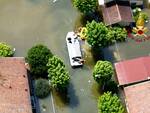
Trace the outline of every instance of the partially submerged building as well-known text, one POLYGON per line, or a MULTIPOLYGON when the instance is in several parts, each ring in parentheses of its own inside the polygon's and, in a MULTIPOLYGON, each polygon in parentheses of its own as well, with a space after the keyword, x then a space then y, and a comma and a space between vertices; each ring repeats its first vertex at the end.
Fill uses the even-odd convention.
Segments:
POLYGON ((116 63, 115 64, 116 73, 119 84, 119 85, 123 87, 124 92, 125 96, 125 100, 128 113, 150 113, 150 77, 150 56, 148 56, 146 57, 136 58, 134 59, 123 61, 116 63))
POLYGON ((116 63, 115 62, 115 67, 118 81, 120 86, 125 85, 127 85, 140 82, 150 80, 150 57, 148 56, 146 57, 142 57, 134 59, 124 61, 116 63))
POLYGON ((128 113, 150 113, 150 81, 147 81, 140 83, 125 87, 124 88, 125 98, 127 99, 125 99, 126 101, 126 105, 128 113))
POLYGON ((118 24, 125 25, 125 26, 131 24, 129 23, 133 22, 132 13, 130 5, 130 1, 128 0, 99 0, 99 4, 102 11, 103 17, 103 19, 106 25, 118 24))
POLYGON ((0 113, 32 113, 31 101, 30 97, 30 93, 28 81, 27 71, 25 66, 25 62, 24 58, 14 58, 16 57, 6 58, 2 57, 1 59, 0 57, 0 113))

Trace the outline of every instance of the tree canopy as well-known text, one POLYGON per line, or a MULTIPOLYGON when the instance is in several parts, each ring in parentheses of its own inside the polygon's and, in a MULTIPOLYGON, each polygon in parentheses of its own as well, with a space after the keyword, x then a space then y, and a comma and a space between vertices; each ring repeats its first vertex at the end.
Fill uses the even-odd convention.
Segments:
POLYGON ((97 0, 73 0, 73 5, 78 8, 79 11, 85 14, 89 14, 95 11, 97 7, 97 3, 98 5, 97 0))
POLYGON ((70 77, 68 72, 66 71, 65 66, 63 62, 59 57, 55 56, 51 57, 53 58, 49 58, 49 60, 47 64, 48 68, 48 71, 49 75, 48 75, 50 82, 51 86, 59 90, 66 88, 69 83, 70 77))
POLYGON ((116 94, 112 94, 111 92, 107 92, 105 93, 101 96, 99 97, 98 102, 98 113, 124 113, 124 109, 119 98, 118 98, 116 94))
POLYGON ((105 83, 111 79, 112 75, 114 75, 114 70, 112 66, 111 62, 107 61, 97 61, 96 65, 94 66, 93 75, 94 78, 96 82, 101 83, 105 83))
POLYGON ((47 72, 47 68, 48 69, 46 65, 47 65, 49 57, 52 57, 53 56, 51 52, 46 46, 41 44, 38 44, 34 46, 28 50, 27 57, 26 56, 27 61, 29 64, 31 73, 36 76, 39 77, 48 77, 46 76, 47 72))
POLYGON ((120 27, 108 27, 103 23, 101 22, 99 23, 93 20, 92 22, 88 22, 86 25, 87 32, 86 33, 87 42, 93 47, 105 47, 113 44, 117 41, 125 41, 126 37, 127 37, 127 33, 125 29, 120 27))
POLYGON ((11 46, 3 42, 0 42, 0 57, 9 57, 13 56, 14 52, 11 46))
POLYGON ((126 40, 127 34, 127 30, 126 32, 125 28, 118 27, 115 27, 111 28, 112 32, 114 32, 114 36, 113 34, 114 40, 115 40, 119 42, 122 42, 126 40))

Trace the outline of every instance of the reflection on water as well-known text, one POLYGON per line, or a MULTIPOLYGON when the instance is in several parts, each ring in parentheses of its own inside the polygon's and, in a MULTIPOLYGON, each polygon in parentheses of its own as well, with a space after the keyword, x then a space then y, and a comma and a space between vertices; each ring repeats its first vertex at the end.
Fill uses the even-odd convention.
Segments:
POLYGON ((90 21, 94 20, 98 22, 102 21, 102 17, 99 11, 96 11, 95 13, 88 15, 84 15, 80 13, 79 13, 75 22, 75 24, 74 29, 77 30, 77 28, 81 27, 86 26, 87 22, 92 22, 90 21))
POLYGON ((92 49, 87 43, 86 41, 82 46, 84 59, 85 60, 85 64, 91 68, 92 69, 93 68, 95 64, 94 57, 92 53, 92 49))
POLYGON ((142 0, 144 1, 144 5, 146 8, 150 8, 150 0, 142 0))
MULTIPOLYGON (((77 23, 75 22, 77 18, 77 12, 72 6, 70 0, 0 0, 0 40, 8 43, 16 48, 15 56, 26 56, 27 50, 37 43, 42 43, 48 46, 54 54, 56 54, 61 57, 64 61, 70 73, 71 77, 71 83, 69 87, 68 92, 67 98, 64 99, 60 98, 56 92, 53 92, 54 98, 54 102, 57 113, 97 113, 97 100, 96 98, 97 94, 95 94, 96 91, 91 69, 92 69, 94 64, 92 55, 90 54, 91 50, 85 47, 86 53, 86 65, 82 68, 76 69, 72 69, 70 66, 68 54, 65 39, 65 37, 68 31, 72 30, 77 23), (69 99, 67 102, 63 101, 69 99)), ((45 99, 39 101, 42 106, 46 107, 46 111, 42 111, 42 113, 53 113, 52 105, 51 96, 50 96, 45 99)))
POLYGON ((93 98, 97 99, 98 98, 101 93, 102 95, 102 91, 99 85, 95 82, 95 83, 92 84, 92 89, 91 87, 92 91, 93 98))
POLYGON ((54 96, 55 100, 55 102, 56 106, 60 109, 68 106, 72 109, 78 107, 79 106, 79 102, 78 98, 76 94, 76 92, 72 83, 70 83, 68 90, 66 90, 63 94, 62 92, 60 93, 57 91, 53 91, 54 96))

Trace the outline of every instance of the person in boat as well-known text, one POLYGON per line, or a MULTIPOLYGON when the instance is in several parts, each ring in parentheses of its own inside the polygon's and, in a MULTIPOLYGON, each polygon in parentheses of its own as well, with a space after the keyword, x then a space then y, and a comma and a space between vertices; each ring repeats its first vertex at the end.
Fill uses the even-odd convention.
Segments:
POLYGON ((81 57, 75 57, 71 58, 74 59, 72 60, 80 63, 84 63, 84 59, 81 59, 81 57))
POLYGON ((70 36, 68 39, 69 43, 72 43, 70 36))
POLYGON ((75 32, 75 34, 78 36, 76 37, 80 37, 80 33, 82 29, 82 27, 79 27, 75 32))

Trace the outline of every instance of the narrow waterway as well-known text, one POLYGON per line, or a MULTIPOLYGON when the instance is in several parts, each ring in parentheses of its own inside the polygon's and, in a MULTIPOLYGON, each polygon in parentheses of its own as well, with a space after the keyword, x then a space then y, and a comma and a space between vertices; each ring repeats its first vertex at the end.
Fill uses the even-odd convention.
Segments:
MULTIPOLYGON (((97 84, 93 81, 92 74, 92 69, 94 64, 92 54, 91 56, 90 49, 86 58, 86 65, 82 68, 77 69, 73 69, 70 67, 68 54, 66 46, 65 37, 68 31, 72 30, 76 27, 80 17, 75 9, 72 7, 71 0, 0 0, 0 41, 6 42, 16 48, 15 56, 26 56, 28 49, 37 43, 41 43, 46 45, 50 48, 53 53, 57 55, 63 59, 69 72, 71 76, 71 83, 68 90, 68 95, 69 99, 63 99, 55 92, 53 92, 53 101, 55 108, 56 113, 97 113, 97 98, 99 94, 98 91, 97 84)), ((40 101, 41 106, 46 107, 46 111, 42 111, 42 113, 53 113, 51 98, 51 95, 49 97, 40 101)))

